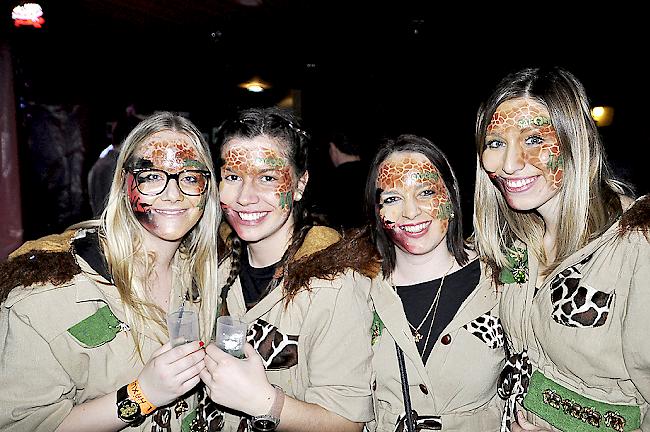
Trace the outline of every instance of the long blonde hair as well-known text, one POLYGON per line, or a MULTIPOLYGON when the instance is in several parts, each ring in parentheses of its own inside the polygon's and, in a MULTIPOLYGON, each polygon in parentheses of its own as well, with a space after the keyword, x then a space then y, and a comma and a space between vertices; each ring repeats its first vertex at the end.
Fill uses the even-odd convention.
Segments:
POLYGON ((496 273, 508 265, 507 255, 518 239, 527 245, 529 253, 533 253, 542 262, 546 262, 548 274, 567 257, 604 232, 623 212, 618 194, 631 194, 631 187, 613 178, 606 160, 603 144, 590 112, 589 100, 582 84, 572 73, 558 67, 547 69, 527 68, 506 76, 487 100, 478 110, 475 133, 477 150, 476 179, 474 206, 474 235, 478 250, 486 259, 496 273), (481 163, 488 126, 498 106, 508 100, 522 97, 532 99, 542 104, 547 108, 558 137, 564 165, 563 185, 559 191, 560 212, 562 216, 559 221, 556 244, 556 258, 549 264, 543 248, 544 223, 540 215, 534 211, 521 212, 512 210, 486 173, 481 163))
POLYGON ((212 322, 216 316, 218 295, 216 234, 220 217, 220 213, 215 172, 209 148, 200 131, 189 120, 169 112, 161 112, 148 117, 138 124, 126 138, 119 154, 107 205, 100 218, 102 245, 110 271, 125 307, 126 317, 131 326, 138 353, 143 341, 143 329, 151 325, 152 321, 166 332, 164 312, 151 301, 148 294, 147 277, 153 270, 152 264, 155 251, 147 250, 143 241, 145 229, 136 218, 125 190, 125 164, 147 138, 160 131, 169 130, 184 134, 194 145, 211 175, 206 192, 204 212, 197 224, 186 234, 174 258, 175 274, 192 276, 188 287, 190 298, 197 305, 201 318, 201 340, 208 340, 212 332, 212 322))

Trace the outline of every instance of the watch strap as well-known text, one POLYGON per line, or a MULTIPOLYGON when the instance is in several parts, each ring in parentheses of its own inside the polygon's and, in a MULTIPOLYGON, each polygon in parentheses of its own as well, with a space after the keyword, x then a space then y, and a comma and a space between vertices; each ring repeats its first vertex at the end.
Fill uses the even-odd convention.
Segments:
POLYGON ((139 385, 139 381, 136 379, 127 386, 127 390, 129 398, 137 402, 140 406, 141 413, 145 416, 153 412, 157 407, 154 405, 147 399, 139 385))
POLYGON ((145 418, 141 411, 139 404, 130 398, 128 394, 127 385, 126 385, 117 390, 116 397, 117 415, 119 419, 133 427, 138 426, 144 422, 145 418))
POLYGON ((257 432, 271 432, 276 430, 280 422, 280 417, 283 407, 285 398, 285 394, 281 387, 273 384, 275 391, 274 399, 268 414, 252 417, 251 422, 252 429, 257 432))
POLYGON ((282 388, 278 386, 273 384, 276 392, 273 403, 270 410, 269 415, 273 417, 278 419, 278 424, 279 422, 285 398, 285 394, 282 388))

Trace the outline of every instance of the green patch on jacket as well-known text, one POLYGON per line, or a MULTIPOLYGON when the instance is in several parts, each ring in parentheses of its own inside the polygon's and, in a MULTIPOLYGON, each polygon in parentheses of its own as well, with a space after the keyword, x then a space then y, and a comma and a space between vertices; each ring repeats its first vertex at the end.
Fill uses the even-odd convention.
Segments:
POLYGON ((373 321, 371 327, 371 345, 374 345, 382 334, 385 325, 375 310, 373 316, 373 321))
POLYGON ((499 277, 499 281, 506 284, 515 283, 525 283, 528 279, 528 261, 527 250, 522 248, 517 248, 515 247, 510 250, 508 254, 508 265, 501 270, 499 277))
POLYGON ((92 348, 102 345, 114 339, 118 333, 128 329, 128 326, 117 319, 108 306, 103 306, 92 315, 69 328, 68 332, 83 345, 87 347, 92 348))

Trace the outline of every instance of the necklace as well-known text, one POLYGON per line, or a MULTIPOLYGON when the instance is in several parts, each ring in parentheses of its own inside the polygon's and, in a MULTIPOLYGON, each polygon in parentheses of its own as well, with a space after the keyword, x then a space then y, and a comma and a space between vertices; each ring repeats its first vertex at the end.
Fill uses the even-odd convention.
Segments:
POLYGON ((426 314, 417 327, 414 327, 407 318, 407 322, 409 326, 414 337, 415 342, 418 343, 422 340, 423 336, 419 331, 433 310, 433 315, 431 324, 429 328, 425 342, 425 349, 428 342, 431 331, 432 326, 435 319, 436 312, 445 278, 454 266, 455 260, 456 259, 452 259, 451 265, 443 275, 437 292, 426 314))

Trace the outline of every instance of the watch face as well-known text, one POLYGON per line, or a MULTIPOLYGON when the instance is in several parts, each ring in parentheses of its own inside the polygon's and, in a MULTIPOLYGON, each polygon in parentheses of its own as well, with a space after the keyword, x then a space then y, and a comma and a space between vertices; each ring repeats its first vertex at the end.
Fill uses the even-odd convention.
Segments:
POLYGON ((123 399, 118 405, 118 417, 122 420, 126 422, 130 422, 139 417, 140 413, 140 408, 137 402, 128 399, 123 399))
POLYGON ((252 424, 253 430, 257 432, 266 432, 275 431, 280 420, 270 416, 261 416, 253 419, 252 424))

